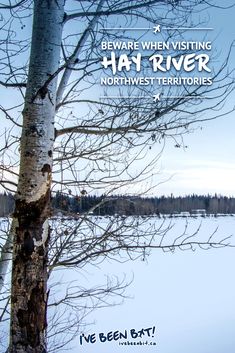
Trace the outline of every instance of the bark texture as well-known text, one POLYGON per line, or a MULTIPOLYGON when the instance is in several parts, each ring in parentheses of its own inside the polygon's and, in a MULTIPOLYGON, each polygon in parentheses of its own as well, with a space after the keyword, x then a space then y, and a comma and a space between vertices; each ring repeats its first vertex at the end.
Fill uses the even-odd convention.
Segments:
POLYGON ((21 151, 20 172, 14 216, 15 228, 13 247, 12 289, 11 298, 11 328, 9 353, 46 353, 46 330, 47 324, 46 320, 47 298, 47 253, 49 238, 48 218, 50 214, 50 194, 52 163, 52 155, 54 139, 54 126, 55 104, 57 80, 53 75, 58 69, 59 65, 61 40, 64 11, 64 0, 34 0, 34 18, 28 80, 23 115, 23 126, 21 140, 21 151))

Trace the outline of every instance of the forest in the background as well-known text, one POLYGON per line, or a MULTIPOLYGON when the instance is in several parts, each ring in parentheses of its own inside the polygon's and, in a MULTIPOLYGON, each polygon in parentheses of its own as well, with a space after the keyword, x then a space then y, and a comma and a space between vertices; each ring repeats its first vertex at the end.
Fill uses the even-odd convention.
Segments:
MULTIPOLYGON (((120 195, 110 196, 100 195, 102 196, 88 195, 83 193, 79 196, 75 196, 64 194, 60 192, 56 192, 52 199, 53 214, 55 215, 59 213, 71 213, 80 214, 89 212, 95 215, 149 215, 172 214, 182 214, 186 212, 193 215, 196 214, 235 214, 235 198, 214 194, 216 195, 191 195, 174 197, 173 195, 169 196, 153 197, 139 197, 120 195)), ((2 193, 0 196, 0 217, 7 216, 13 212, 14 204, 14 199, 12 194, 2 193)))

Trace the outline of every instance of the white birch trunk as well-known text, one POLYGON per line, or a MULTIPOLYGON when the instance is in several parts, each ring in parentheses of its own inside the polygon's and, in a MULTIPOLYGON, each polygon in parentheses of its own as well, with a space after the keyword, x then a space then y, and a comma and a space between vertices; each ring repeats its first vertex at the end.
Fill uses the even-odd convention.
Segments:
POLYGON ((9 232, 9 233, 6 240, 4 245, 1 250, 0 267, 0 294, 3 290, 4 285, 8 270, 8 266, 12 258, 12 232, 9 232))
POLYGON ((0 293, 3 291, 6 278, 8 271, 9 264, 12 259, 12 255, 13 237, 14 232, 15 234, 16 224, 16 220, 15 218, 12 222, 10 231, 8 233, 7 238, 4 245, 2 246, 0 260, 0 293))
POLYGON ((54 139, 54 126, 55 106, 57 79, 51 77, 58 69, 59 65, 62 30, 64 13, 64 0, 34 0, 34 17, 31 50, 28 79, 23 116, 23 126, 21 140, 21 149, 20 170, 14 217, 18 225, 14 235, 11 304, 11 327, 9 353, 46 353, 45 333, 46 329, 47 289, 47 254, 49 237, 48 220, 50 213, 50 194, 52 163, 52 155, 54 139))

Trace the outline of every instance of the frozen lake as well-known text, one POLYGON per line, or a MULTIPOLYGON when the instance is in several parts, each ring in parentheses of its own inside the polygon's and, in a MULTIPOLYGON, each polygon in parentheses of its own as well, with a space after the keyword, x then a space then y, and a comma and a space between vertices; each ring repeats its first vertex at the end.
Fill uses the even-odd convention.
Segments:
MULTIPOLYGON (((193 251, 187 251, 177 250, 173 253, 160 250, 153 250, 151 255, 130 262, 122 263, 106 261, 97 267, 88 266, 80 271, 63 270, 57 273, 55 278, 63 281, 78 280, 82 285, 87 287, 101 283, 106 280, 106 276, 126 276, 127 280, 134 279, 125 292, 129 297, 120 305, 92 311, 86 321, 92 324, 80 329, 87 339, 77 336, 68 352, 75 353, 79 352, 90 353, 148 352, 171 353, 233 353, 235 349, 235 284, 234 279, 235 257, 235 248, 226 247, 204 251, 197 248, 193 251), (96 342, 92 343, 87 343, 88 338, 96 342)), ((200 227, 197 237, 208 238, 218 226, 215 239, 221 239, 233 234, 235 230, 235 217, 231 216, 222 217, 177 218, 173 220, 174 225, 169 234, 169 239, 173 239, 181 234, 185 227, 185 222, 188 222, 187 234, 192 234, 200 227)), ((235 245, 235 238, 231 237, 231 243, 235 245)), ((160 222, 160 219, 152 219, 152 222, 160 222)), ((112 297, 111 302, 116 300, 112 297)))
MULTIPOLYGON (((107 275, 111 276, 124 274, 129 278, 135 277, 132 283, 125 292, 130 298, 125 300, 122 305, 93 311, 87 319, 89 323, 94 322, 84 330, 87 339, 89 334, 95 339, 95 343, 87 343, 83 337, 81 346, 80 337, 73 343, 72 353, 82 352, 91 353, 147 352, 172 353, 233 353, 235 349, 235 284, 234 280, 235 258, 235 248, 223 248, 204 251, 198 248, 194 251, 185 251, 177 250, 173 253, 154 250, 143 262, 141 258, 135 261, 122 264, 109 262, 105 262, 96 269, 92 267, 83 272, 82 281, 96 283, 107 275), (132 339, 130 331, 135 328, 135 332, 154 327, 155 325, 155 332, 152 338, 152 331, 141 331, 138 338, 132 339), (117 339, 120 332, 127 335, 127 339, 117 339), (109 337, 110 341, 101 342, 111 330, 109 337), (148 341, 148 345, 137 345, 137 342, 144 342, 148 341), (122 345, 121 343, 128 342, 136 345, 122 345), (99 333, 105 334, 99 339, 99 333), (147 332, 151 333, 149 338, 147 332)), ((196 231, 201 223, 198 237, 207 238, 218 227, 216 238, 221 239, 234 233, 235 229, 235 217, 231 216, 226 217, 192 218, 187 218, 188 226, 187 232, 189 235, 196 231)), ((186 218, 173 219, 174 226, 170 232, 169 237, 173 239, 184 230, 186 218)), ((233 237, 230 242, 235 243, 235 239, 233 237)))

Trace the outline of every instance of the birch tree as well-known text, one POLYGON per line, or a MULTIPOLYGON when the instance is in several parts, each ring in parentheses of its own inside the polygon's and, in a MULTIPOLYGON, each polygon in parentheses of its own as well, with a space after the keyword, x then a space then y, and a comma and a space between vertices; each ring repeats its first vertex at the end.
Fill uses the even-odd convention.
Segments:
POLYGON ((12 283, 11 300, 12 304, 11 315, 11 330, 9 352, 46 352, 45 334, 46 326, 46 314, 47 292, 46 288, 47 278, 47 256, 49 236, 48 218, 50 214, 50 196, 52 165, 52 155, 54 139, 54 125, 57 77, 53 77, 54 73, 58 70, 60 61, 60 50, 64 9, 64 1, 34 1, 34 12, 31 51, 28 76, 23 114, 23 125, 21 139, 21 154, 18 185, 17 189, 14 216, 16 223, 13 248, 12 283))
MULTIPOLYGON (((1 2, 2 19, 1 24, 1 88, 6 90, 6 104, 1 103, 0 110, 8 128, 2 133, 3 142, 1 149, 1 186, 15 193, 15 207, 11 230, 2 251, 0 266, 0 287, 4 284, 13 240, 11 296, 11 327, 9 353, 47 352, 47 317, 48 296, 47 281, 53 270, 59 267, 80 268, 91 262, 96 263, 108 257, 114 259, 123 251, 130 260, 142 255, 150 248, 165 249, 208 245, 213 247, 227 245, 227 241, 212 242, 211 237, 205 242, 193 242, 184 234, 172 243, 163 244, 162 235, 167 233, 168 227, 150 228, 147 234, 136 220, 111 220, 103 227, 93 223, 89 218, 80 218, 71 229, 67 222, 61 229, 53 228, 48 223, 51 214, 51 194, 59 189, 65 193, 77 194, 81 201, 83 193, 102 190, 105 195, 102 202, 106 202, 106 196, 121 190, 129 189, 146 180, 151 175, 159 155, 143 165, 144 160, 150 148, 160 142, 162 147, 169 137, 179 145, 183 144, 181 135, 190 131, 192 124, 206 120, 205 113, 209 111, 217 111, 210 119, 227 114, 224 110, 218 113, 233 89, 233 80, 228 69, 228 57, 214 74, 214 87, 181 87, 178 91, 178 98, 155 102, 149 98, 154 92, 147 88, 135 91, 137 98, 106 99, 100 100, 96 93, 99 76, 102 70, 99 46, 102 40, 130 40, 134 38, 118 29, 110 32, 106 30, 111 24, 114 29, 124 23, 128 26, 139 20, 152 25, 160 24, 174 26, 187 24, 192 12, 198 6, 208 5, 208 1, 191 0, 185 1, 146 0, 141 2, 134 0, 127 3, 122 1, 100 1, 23 0, 1 2), (213 93, 214 99, 205 104, 196 97, 213 93), (136 163, 141 160, 142 166, 137 172, 133 172, 136 163), (9 92, 15 91, 13 105, 9 99, 9 92), (32 38, 27 34, 32 22, 32 38), (196 98, 189 101, 189 95, 196 98)), ((117 293, 126 287, 120 283, 87 292, 87 296, 102 297, 110 292, 117 293)), ((183 34, 172 31, 166 33, 166 38, 183 34)), ((70 296, 79 299, 82 295, 78 291, 70 296)), ((68 295, 61 301, 66 303, 68 295)), ((170 95, 170 87, 165 94, 170 95)))

